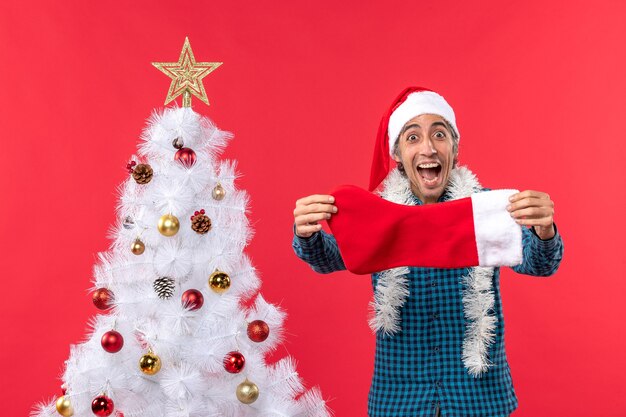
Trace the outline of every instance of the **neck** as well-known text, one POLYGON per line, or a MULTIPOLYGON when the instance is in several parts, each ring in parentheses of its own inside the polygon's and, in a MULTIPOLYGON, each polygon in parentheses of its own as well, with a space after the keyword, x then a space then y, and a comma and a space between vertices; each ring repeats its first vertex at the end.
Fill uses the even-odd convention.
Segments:
POLYGON ((437 203, 443 194, 443 192, 440 194, 433 197, 425 197, 417 190, 412 186, 411 185, 411 190, 414 195, 424 204, 432 204, 437 203))

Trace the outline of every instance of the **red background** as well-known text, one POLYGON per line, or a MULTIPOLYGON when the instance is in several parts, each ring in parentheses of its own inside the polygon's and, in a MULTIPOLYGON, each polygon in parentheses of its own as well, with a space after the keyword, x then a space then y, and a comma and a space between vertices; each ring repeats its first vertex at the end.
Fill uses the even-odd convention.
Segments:
POLYGON ((319 385, 337 416, 364 416, 373 362, 374 340, 365 322, 371 290, 369 277, 340 273, 318 276, 291 253, 292 210, 296 199, 346 182, 366 187, 372 146, 380 115, 401 89, 414 83, 441 92, 455 108, 461 133, 460 161, 475 171, 485 186, 548 191, 557 206, 555 218, 565 242, 565 258, 556 276, 546 279, 518 275, 504 268, 502 280, 508 354, 520 406, 514 416, 625 416, 626 336, 624 330, 624 221, 624 142, 626 7, 623 2, 534 1, 430 2, 220 2, 34 2, 3 2, 0 6, 0 124, 1 316, 2 416, 25 416, 33 403, 59 394, 58 378, 71 343, 82 341, 89 317, 96 313, 87 294, 96 252, 108 249, 107 230, 114 221, 115 188, 126 177, 125 164, 152 109, 162 106, 170 81, 150 65, 152 61, 176 61, 185 36, 189 36, 197 60, 225 62, 204 80, 211 104, 209 108, 195 100, 195 108, 237 135, 224 156, 238 159, 242 177, 238 184, 252 195, 250 218, 257 232, 248 250, 263 279, 262 294, 288 311, 287 340, 280 352, 294 355, 307 385, 319 385))

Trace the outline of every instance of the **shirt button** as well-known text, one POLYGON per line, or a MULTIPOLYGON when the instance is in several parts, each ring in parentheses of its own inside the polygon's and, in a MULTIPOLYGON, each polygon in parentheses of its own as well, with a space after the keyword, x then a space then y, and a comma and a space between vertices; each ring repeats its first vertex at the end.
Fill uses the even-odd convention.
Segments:
POLYGON ((437 313, 433 313, 431 316, 432 320, 437 320, 439 316, 437 313))
POLYGON ((440 381, 436 381, 435 384, 437 387, 441 387, 442 386, 442 382, 440 381))
POLYGON ((432 281, 431 284, 432 287, 434 287, 438 284, 434 281, 432 281))
POLYGON ((435 353, 439 352, 440 348, 437 346, 436 347, 435 346, 433 350, 435 353))

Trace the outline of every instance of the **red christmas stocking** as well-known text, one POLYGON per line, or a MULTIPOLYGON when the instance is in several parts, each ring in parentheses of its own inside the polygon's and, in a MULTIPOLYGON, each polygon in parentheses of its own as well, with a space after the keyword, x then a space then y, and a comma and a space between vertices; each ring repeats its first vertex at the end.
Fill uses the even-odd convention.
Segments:
POLYGON ((328 223, 335 237, 347 269, 356 274, 367 274, 403 266, 454 268, 478 266, 511 266, 522 263, 522 230, 506 209, 509 197, 518 190, 498 190, 476 193, 466 198, 434 204, 410 206, 389 202, 369 192, 354 186, 341 186, 331 193, 334 197, 338 212, 332 216, 328 223))

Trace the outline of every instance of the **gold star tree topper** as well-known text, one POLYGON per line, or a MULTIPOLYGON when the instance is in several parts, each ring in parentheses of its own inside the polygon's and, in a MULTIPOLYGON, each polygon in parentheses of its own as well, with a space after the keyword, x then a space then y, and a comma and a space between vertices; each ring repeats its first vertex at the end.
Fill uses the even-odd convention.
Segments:
POLYGON ((190 44, 189 39, 186 37, 178 62, 163 63, 155 62, 151 64, 172 79, 166 99, 165 103, 166 105, 180 95, 183 95, 183 107, 191 107, 191 93, 209 106, 209 102, 203 84, 202 79, 222 64, 222 62, 196 62, 190 44))

